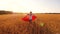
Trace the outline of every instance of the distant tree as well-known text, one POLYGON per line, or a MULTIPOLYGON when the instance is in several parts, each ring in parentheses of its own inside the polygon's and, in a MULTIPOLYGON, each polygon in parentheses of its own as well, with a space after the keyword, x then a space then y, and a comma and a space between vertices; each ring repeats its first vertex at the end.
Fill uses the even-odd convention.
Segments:
POLYGON ((12 11, 8 11, 0 10, 0 15, 3 14, 12 14, 13 12, 12 11))

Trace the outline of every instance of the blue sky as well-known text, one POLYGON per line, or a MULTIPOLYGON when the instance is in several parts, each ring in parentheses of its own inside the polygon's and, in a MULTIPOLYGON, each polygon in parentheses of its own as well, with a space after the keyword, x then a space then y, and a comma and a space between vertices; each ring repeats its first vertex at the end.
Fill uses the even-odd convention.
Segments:
POLYGON ((30 12, 30 10, 34 13, 60 13, 60 0, 0 0, 0 10, 7 10, 15 12, 22 12, 23 13, 30 12))

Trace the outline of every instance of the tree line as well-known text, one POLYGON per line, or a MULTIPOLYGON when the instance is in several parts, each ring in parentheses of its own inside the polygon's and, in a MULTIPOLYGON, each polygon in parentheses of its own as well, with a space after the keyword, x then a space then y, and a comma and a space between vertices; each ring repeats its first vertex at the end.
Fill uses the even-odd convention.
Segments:
POLYGON ((12 14, 13 12, 12 11, 8 11, 0 10, 0 15, 3 14, 12 14))

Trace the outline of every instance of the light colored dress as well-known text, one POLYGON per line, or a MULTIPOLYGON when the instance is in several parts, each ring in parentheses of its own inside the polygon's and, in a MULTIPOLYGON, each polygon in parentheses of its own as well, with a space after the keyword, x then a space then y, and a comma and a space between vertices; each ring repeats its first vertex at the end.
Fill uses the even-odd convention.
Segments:
POLYGON ((32 15, 29 15, 29 20, 32 20, 32 15))

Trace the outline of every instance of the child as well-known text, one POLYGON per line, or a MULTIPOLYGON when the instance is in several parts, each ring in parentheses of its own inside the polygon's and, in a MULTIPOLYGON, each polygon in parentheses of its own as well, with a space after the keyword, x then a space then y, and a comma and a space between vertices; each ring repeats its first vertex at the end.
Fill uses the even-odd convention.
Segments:
POLYGON ((30 10, 29 18, 29 22, 32 22, 32 12, 30 10))
POLYGON ((32 14, 31 10, 29 14, 28 14, 23 18, 21 18, 25 21, 28 21, 32 23, 32 21, 36 19, 36 16, 32 14))

